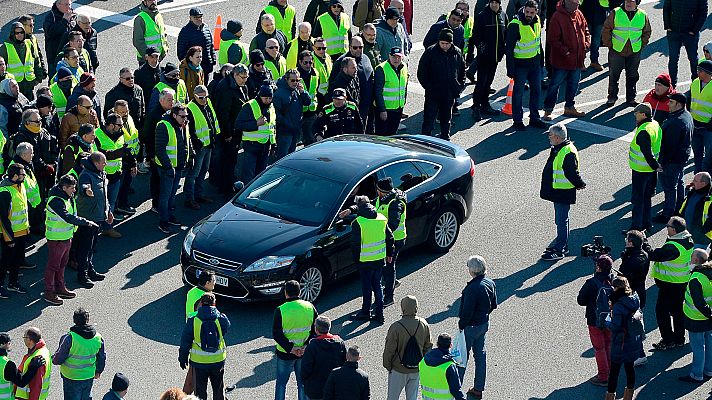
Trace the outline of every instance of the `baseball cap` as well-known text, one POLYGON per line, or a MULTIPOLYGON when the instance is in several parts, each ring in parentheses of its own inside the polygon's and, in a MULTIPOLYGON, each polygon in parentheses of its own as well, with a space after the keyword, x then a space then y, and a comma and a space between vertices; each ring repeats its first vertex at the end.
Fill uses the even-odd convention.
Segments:
POLYGON ((389 52, 389 55, 393 56, 397 55, 402 56, 404 56, 404 54, 401 48, 397 46, 395 46, 391 48, 389 52))
POLYGON ((157 54, 155 55, 160 55, 160 53, 158 49, 154 46, 148 46, 145 53, 147 55, 152 55, 157 54))
POLYGON ((194 7, 190 9, 189 14, 191 16, 202 16, 203 14, 202 9, 198 7, 194 7))
POLYGON ((332 94, 332 98, 335 99, 345 99, 346 97, 346 91, 342 88, 337 88, 333 90, 332 94))

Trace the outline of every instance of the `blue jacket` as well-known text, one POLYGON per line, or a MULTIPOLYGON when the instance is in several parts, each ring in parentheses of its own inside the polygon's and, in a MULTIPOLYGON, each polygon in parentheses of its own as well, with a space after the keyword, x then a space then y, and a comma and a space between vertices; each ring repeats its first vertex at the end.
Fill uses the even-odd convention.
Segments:
POLYGON ((277 82, 277 89, 274 93, 273 100, 273 104, 275 109, 277 121, 277 135, 283 134, 294 135, 298 134, 301 126, 302 106, 308 106, 311 102, 310 96, 305 89, 301 94, 295 89, 291 89, 283 76, 277 82))
POLYGON ((462 292, 462 296, 459 313, 459 320, 458 325, 461 330, 468 326, 476 326, 488 322, 491 311, 497 308, 496 286, 492 280, 482 275, 471 279, 462 292))
MULTIPOLYGON (((446 377, 451 395, 453 396, 455 400, 467 400, 461 389, 461 383, 456 364, 452 364, 446 371, 446 377)), ((448 361, 452 361, 452 357, 449 353, 438 348, 434 348, 424 355, 424 363, 429 366, 438 366, 448 361)))
MULTIPOLYGON (((223 335, 227 334, 231 326, 231 323, 226 315, 218 311, 216 307, 212 306, 199 306, 196 316, 204 322, 217 320, 219 324, 223 335)), ((194 339, 193 330, 195 316, 188 319, 184 327, 181 337, 181 341, 179 351, 179 361, 182 363, 188 363, 189 353, 194 339)), ((190 364, 195 368, 203 368, 208 369, 221 366, 225 363, 204 364, 194 363, 191 360, 190 364)))
POLYGON ((447 20, 443 20, 437 22, 430 27, 428 32, 423 40, 423 46, 427 48, 434 44, 438 43, 440 31, 444 29, 449 27, 453 32, 454 38, 453 42, 454 46, 458 47, 462 51, 464 51, 465 42, 464 37, 464 29, 462 25, 461 25, 454 29, 448 25, 447 20))
MULTIPOLYGON (((69 356, 72 345, 72 336, 69 334, 64 334, 60 340, 60 344, 58 349, 52 357, 52 361, 54 365, 60 365, 64 363, 69 356)), ((94 327, 90 325, 75 325, 70 328, 70 331, 75 333, 86 339, 90 339, 96 336, 96 331, 94 327)), ((100 349, 96 354, 96 362, 95 366, 97 374, 101 374, 104 370, 106 361, 106 356, 103 337, 100 349)))
POLYGON ((613 302, 612 317, 609 326, 611 333, 611 361, 615 363, 620 363, 633 362, 639 358, 642 344, 642 337, 639 335, 634 336, 627 333, 630 317, 639 309, 640 303, 637 293, 628 296, 624 295, 615 301, 616 292, 611 294, 611 302, 613 302))
POLYGON ((193 46, 201 46, 203 50, 203 57, 201 65, 206 73, 213 72, 213 67, 216 63, 217 59, 214 47, 212 34, 209 28, 204 24, 197 26, 193 23, 189 21, 184 27, 182 27, 177 38, 177 55, 179 60, 185 59, 188 49, 193 46))

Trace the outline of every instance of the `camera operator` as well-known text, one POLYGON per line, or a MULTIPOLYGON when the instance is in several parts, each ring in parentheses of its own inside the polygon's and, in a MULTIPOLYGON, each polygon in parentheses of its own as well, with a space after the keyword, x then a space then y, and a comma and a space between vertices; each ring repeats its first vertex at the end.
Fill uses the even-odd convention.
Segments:
POLYGON ((636 230, 632 230, 627 232, 625 240, 625 248, 621 255, 621 264, 619 268, 619 273, 627 278, 632 289, 638 294, 640 301, 640 308, 643 309, 646 303, 646 292, 645 283, 650 267, 650 260, 648 254, 651 248, 644 233, 636 230))
POLYGON ((700 172, 695 174, 692 181, 688 186, 688 192, 679 210, 679 214, 685 219, 688 229, 693 238, 693 242, 700 247, 706 247, 710 242, 710 238, 706 237, 706 233, 712 231, 712 219, 704 220, 704 206, 707 201, 712 187, 710 183, 712 179, 708 172, 700 172))
POLYGON ((667 228, 668 238, 663 246, 649 253, 650 260, 655 262, 651 274, 659 290, 655 309, 657 322, 662 338, 660 342, 653 344, 654 349, 661 350, 684 346, 685 340, 683 305, 686 287, 689 276, 689 265, 694 245, 691 234, 686 230, 685 220, 681 217, 675 216, 668 221, 667 228), (672 316, 672 326, 670 320, 672 316))

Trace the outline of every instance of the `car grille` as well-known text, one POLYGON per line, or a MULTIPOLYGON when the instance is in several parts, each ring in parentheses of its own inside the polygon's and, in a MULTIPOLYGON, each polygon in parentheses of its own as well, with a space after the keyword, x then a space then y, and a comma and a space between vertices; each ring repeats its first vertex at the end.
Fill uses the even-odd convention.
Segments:
POLYGON ((237 262, 213 256, 199 251, 193 250, 193 259, 198 263, 215 268, 218 268, 228 270, 236 270, 242 266, 242 263, 237 262))
MULTIPOLYGON (((223 296, 236 299, 243 299, 247 297, 249 293, 243 284, 238 280, 230 277, 223 276, 229 280, 229 284, 228 287, 217 285, 215 286, 214 293, 223 296)), ((184 275, 185 280, 190 284, 194 286, 198 285, 198 281, 196 277, 196 266, 191 265, 185 270, 184 275)))

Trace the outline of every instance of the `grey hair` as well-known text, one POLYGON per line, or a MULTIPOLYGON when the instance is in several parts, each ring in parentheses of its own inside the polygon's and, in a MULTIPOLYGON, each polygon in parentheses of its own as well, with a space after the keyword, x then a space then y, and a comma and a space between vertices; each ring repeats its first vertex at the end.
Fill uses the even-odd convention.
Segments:
POLYGON ((21 124, 24 125, 30 118, 33 114, 38 114, 39 116, 39 112, 36 108, 32 108, 25 110, 21 115, 21 124))
POLYGON ((240 63, 236 65, 235 65, 231 72, 234 74, 241 74, 248 73, 249 75, 249 68, 244 64, 240 63))
POLYGON ((300 23, 299 23, 297 27, 298 32, 302 27, 308 27, 311 32, 312 28, 311 23, 307 22, 308 21, 304 21, 300 23))
POLYGON ((33 145, 27 142, 21 142, 17 147, 15 151, 16 154, 20 155, 27 154, 33 151, 33 145))
POLYGON ((160 101, 166 98, 169 94, 174 97, 175 97, 175 90, 174 90, 170 88, 166 88, 162 89, 159 95, 159 101, 160 101))
POLYGON ((196 85, 194 89, 194 93, 207 94, 208 94, 208 90, 206 86, 204 85, 196 85))
POLYGON ((78 22, 87 23, 91 23, 91 19, 89 16, 82 14, 77 14, 77 20, 78 22))
POLYGON ((700 180, 709 185, 711 182, 712 184, 712 177, 709 172, 703 171, 701 172, 699 172, 698 175, 700 175, 700 180))
POLYGON ((375 25, 372 23, 368 23, 364 24, 363 30, 373 30, 375 31, 376 29, 375 25))
POLYGON ((316 332, 320 334, 324 334, 329 333, 331 326, 331 321, 329 317, 322 315, 320 315, 315 321, 315 328, 316 332))
POLYGON ((275 20, 274 16, 268 13, 264 13, 260 18, 260 23, 261 23, 266 20, 270 20, 273 22, 275 22, 275 20))
POLYGON ((567 139, 568 137, 567 128, 564 124, 560 123, 558 123, 551 126, 548 131, 557 136, 563 139, 567 139))
POLYGON ((486 261, 482 256, 478 255, 473 255, 468 258, 467 262, 467 266, 469 271, 471 275, 476 276, 484 275, 486 271, 486 261))

